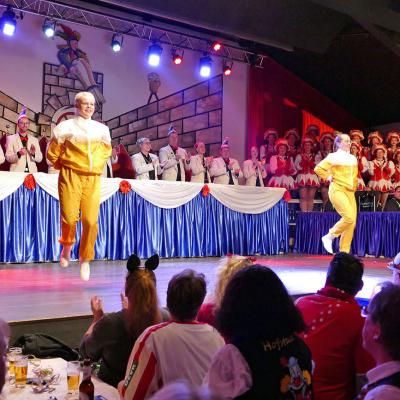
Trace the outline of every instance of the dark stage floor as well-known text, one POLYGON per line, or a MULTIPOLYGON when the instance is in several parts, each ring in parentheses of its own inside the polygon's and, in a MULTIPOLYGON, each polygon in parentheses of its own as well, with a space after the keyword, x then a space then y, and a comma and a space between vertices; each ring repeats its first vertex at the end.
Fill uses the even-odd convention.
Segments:
MULTIPOLYGON (((120 299, 119 294, 123 288, 126 261, 97 261, 92 263, 92 274, 89 282, 82 282, 79 276, 79 267, 77 263, 73 263, 66 269, 59 268, 58 264, 48 263, 20 264, 0 264, 0 317, 9 322, 84 315, 91 314, 89 300, 92 295, 99 295, 103 300, 104 308, 106 312, 114 311, 120 309, 120 299)), ((272 268, 281 278, 291 294, 295 295, 314 292, 323 285, 327 266, 331 257, 288 254, 276 256, 260 257, 259 262, 272 268)), ((220 258, 190 258, 186 259, 168 259, 162 260, 159 267, 156 271, 160 304, 165 305, 165 300, 167 285, 171 276, 185 268, 191 268, 204 273, 207 277, 209 293, 213 289, 216 268, 220 258)), ((369 297, 377 283, 391 278, 390 271, 385 268, 389 260, 380 258, 365 258, 365 285, 359 297, 369 297)))

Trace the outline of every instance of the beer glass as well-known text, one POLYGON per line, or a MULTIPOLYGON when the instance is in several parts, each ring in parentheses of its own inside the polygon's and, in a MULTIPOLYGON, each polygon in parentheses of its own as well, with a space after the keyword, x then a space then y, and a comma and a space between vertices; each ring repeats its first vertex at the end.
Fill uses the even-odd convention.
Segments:
POLYGON ((15 358, 14 364, 15 382, 16 387, 21 388, 25 387, 27 381, 28 363, 28 357, 26 356, 20 355, 15 358))
POLYGON ((8 366, 8 372, 10 377, 14 377, 15 374, 14 369, 14 365, 16 357, 22 355, 22 348, 18 347, 10 347, 7 354, 8 366))
POLYGON ((67 365, 67 377, 68 393, 71 394, 77 394, 79 389, 80 373, 80 365, 79 361, 69 361, 67 365))

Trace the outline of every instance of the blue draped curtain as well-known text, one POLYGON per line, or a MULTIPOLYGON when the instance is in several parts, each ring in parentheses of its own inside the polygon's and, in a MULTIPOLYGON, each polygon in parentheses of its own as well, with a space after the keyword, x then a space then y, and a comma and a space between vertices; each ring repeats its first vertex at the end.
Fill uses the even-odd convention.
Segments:
MULTIPOLYGON (((351 248, 351 252, 359 256, 371 255, 376 256, 394 257, 400 250, 400 212, 360 212, 357 217, 357 223, 351 248)), ((327 254, 322 245, 321 239, 328 231, 340 218, 338 214, 334 212, 317 212, 301 213, 297 213, 295 244, 294 250, 299 253, 312 254, 327 254)), ((333 245, 334 251, 338 251, 338 240, 336 239, 333 245)))
MULTIPOLYGON (((124 194, 118 191, 100 207, 99 224, 99 231, 95 247, 96 259, 127 259, 133 252, 145 258, 156 252, 162 257, 220 256, 229 253, 248 255, 257 254, 276 254, 288 251, 288 213, 287 204, 282 200, 271 209, 261 214, 242 214, 231 210, 220 203, 212 196, 203 197, 200 193, 191 201, 175 209, 164 209, 156 207, 139 196, 134 191, 124 194)), ((60 249, 58 241, 60 233, 59 202, 37 186, 35 190, 29 191, 22 186, 15 192, 0 203, 0 262, 17 262, 50 261, 58 260, 60 249)), ((79 223, 76 238, 77 242, 73 249, 73 257, 77 259, 81 228, 79 223)))

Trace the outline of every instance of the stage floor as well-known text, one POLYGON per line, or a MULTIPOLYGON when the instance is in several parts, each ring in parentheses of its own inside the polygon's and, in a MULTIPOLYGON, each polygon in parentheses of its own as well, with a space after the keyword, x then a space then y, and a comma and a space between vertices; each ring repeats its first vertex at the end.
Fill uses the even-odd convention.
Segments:
MULTIPOLYGON (((120 293, 123 289, 126 272, 126 261, 97 261, 92 263, 92 274, 89 282, 82 282, 79 275, 79 265, 75 262, 65 269, 60 268, 58 264, 50 263, 18 264, 0 264, 0 317, 9 322, 87 315, 91 313, 90 306, 90 296, 97 295, 102 298, 105 312, 116 311, 120 309, 120 293)), ((277 256, 259 257, 258 262, 272 268, 280 277, 292 295, 297 295, 314 292, 323 286, 330 256, 316 256, 291 254, 277 256)), ((215 272, 220 258, 180 258, 178 259, 162 259, 156 272, 159 299, 161 305, 165 305, 167 285, 171 277, 185 268, 190 268, 205 274, 208 284, 208 293, 212 292, 215 280, 215 272)), ((376 258, 364 258, 365 267, 364 286, 358 297, 369 298, 377 283, 391 279, 391 272, 385 267, 390 259, 376 258)))

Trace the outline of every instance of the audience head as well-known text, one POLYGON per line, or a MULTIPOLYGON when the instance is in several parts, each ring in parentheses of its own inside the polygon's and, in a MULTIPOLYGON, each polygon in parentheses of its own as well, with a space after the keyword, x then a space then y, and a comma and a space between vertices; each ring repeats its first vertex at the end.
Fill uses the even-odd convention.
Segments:
POLYGON ((10 331, 8 326, 4 321, 0 319, 0 394, 5 383, 6 369, 6 354, 8 345, 8 341, 10 336, 10 331))
POLYGON ((363 330, 363 345, 372 355, 378 364, 391 360, 400 361, 400 320, 399 316, 400 302, 400 287, 391 283, 386 283, 382 288, 372 299, 368 307, 367 314, 363 330))
POLYGON ((400 185, 398 186, 396 186, 393 193, 393 196, 396 200, 400 200, 400 185))
POLYGON ((95 110, 95 99, 92 93, 88 92, 80 92, 76 94, 75 99, 75 106, 78 114, 82 117, 86 119, 90 119, 92 116, 95 110))
POLYGON ((237 272, 246 267, 252 265, 252 261, 247 257, 240 256, 236 255, 232 255, 222 259, 217 271, 217 280, 215 288, 214 305, 215 303, 216 308, 219 308, 227 285, 230 280, 237 272))
POLYGON ((230 342, 236 340, 273 340, 279 337, 286 337, 296 332, 304 332, 305 326, 300 313, 295 306, 284 285, 275 273, 267 267, 259 265, 252 265, 241 270, 232 277, 227 286, 216 319, 217 327, 222 335, 230 342))
POLYGON ((354 296, 362 289, 363 285, 362 277, 364 270, 363 262, 355 256, 344 252, 338 252, 332 259, 328 268, 326 281, 326 285, 332 286, 344 291, 349 294, 354 296))
POLYGON ((218 400, 219 398, 214 395, 206 388, 202 387, 198 388, 191 385, 185 381, 177 381, 165 386, 152 397, 151 396, 151 400, 218 400))
POLYGON ((180 273, 173 276, 168 285, 167 294, 167 307, 173 318, 179 321, 190 321, 195 319, 199 309, 203 302, 206 294, 206 284, 204 275, 196 272, 190 269, 186 269, 180 273))
POLYGON ((338 134, 337 134, 334 140, 334 143, 333 150, 336 151, 339 149, 343 150, 344 151, 350 151, 351 144, 351 140, 349 136, 349 135, 341 133, 340 133, 338 134))
POLYGON ((148 259, 143 268, 140 264, 140 259, 135 255, 131 255, 127 263, 128 272, 126 277, 125 288, 125 295, 128 300, 128 308, 125 314, 128 331, 133 335, 138 335, 149 326, 153 325, 158 322, 160 318, 159 314, 157 293, 156 286, 156 278, 153 270, 157 268, 159 260, 158 255, 154 255, 148 259))

